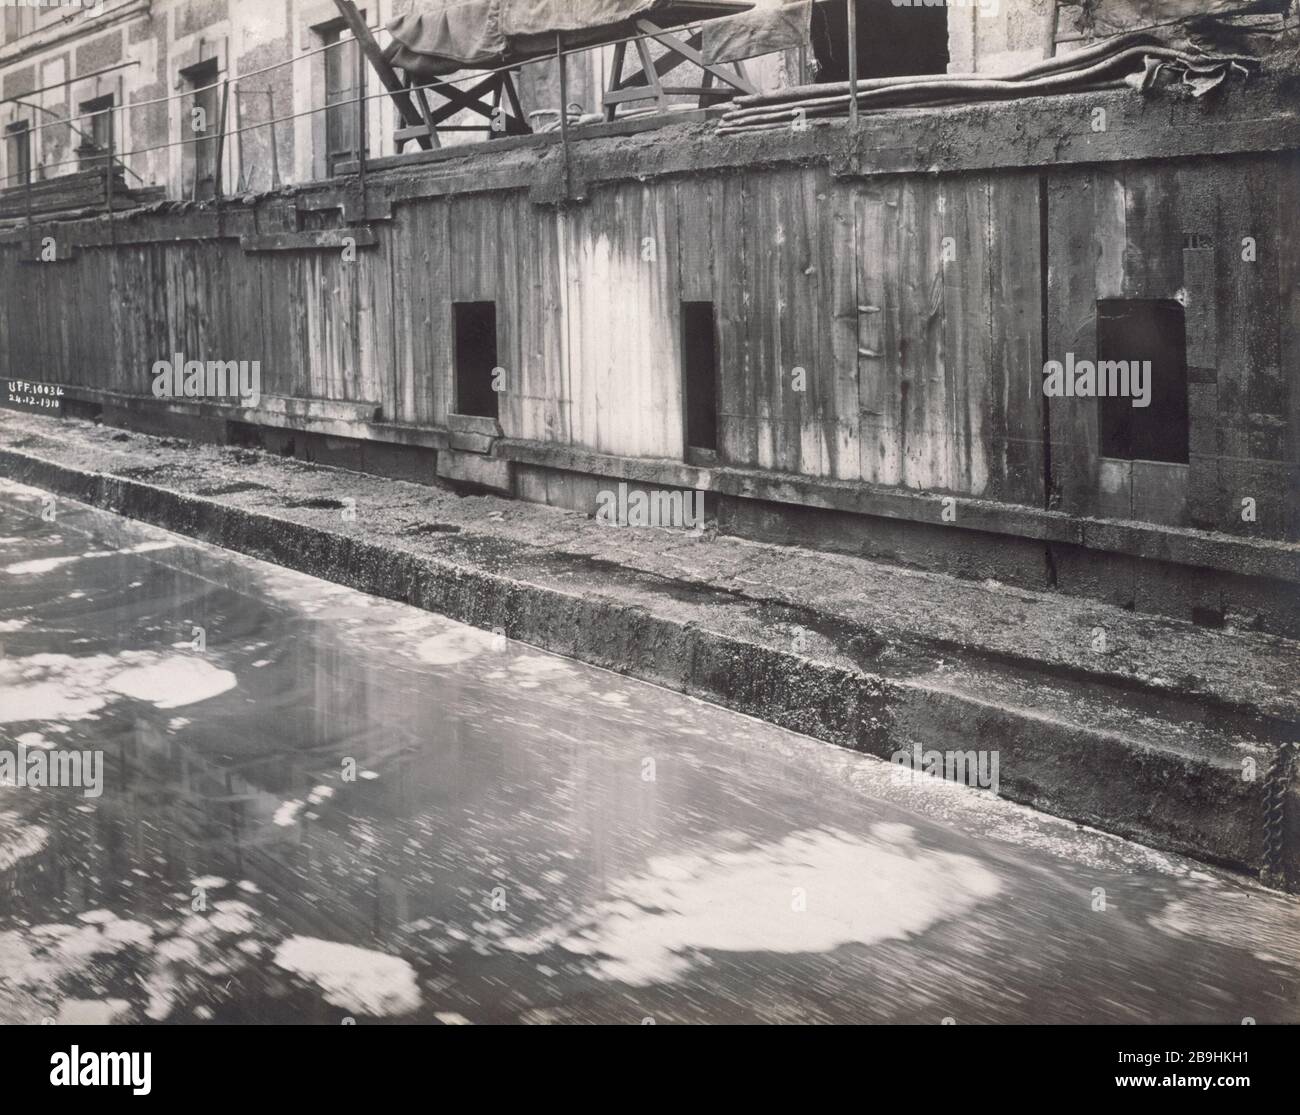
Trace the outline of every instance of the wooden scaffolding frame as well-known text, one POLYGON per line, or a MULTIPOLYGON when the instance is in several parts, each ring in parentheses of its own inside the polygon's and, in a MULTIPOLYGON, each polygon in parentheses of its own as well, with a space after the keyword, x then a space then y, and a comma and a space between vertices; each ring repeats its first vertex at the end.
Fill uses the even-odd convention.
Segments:
POLYGON ((399 76, 370 32, 353 0, 333 0, 340 13, 397 108, 402 124, 393 134, 399 152, 412 140, 425 150, 439 146, 440 131, 485 131, 489 136, 530 134, 532 130, 525 118, 514 81, 515 68, 495 71, 465 89, 451 82, 435 80, 419 86, 399 76), (485 117, 484 123, 453 125, 445 122, 464 109, 485 117), (442 102, 431 105, 430 98, 438 98, 442 102))
POLYGON ((685 39, 664 29, 648 18, 639 17, 632 22, 640 34, 633 42, 641 64, 641 70, 625 78, 623 72, 629 43, 623 40, 615 44, 611 82, 602 99, 606 121, 615 121, 619 105, 639 100, 653 99, 659 112, 669 112, 668 97, 676 95, 697 96, 699 108, 706 107, 715 101, 729 99, 737 92, 751 94, 757 92, 741 61, 730 64, 735 73, 730 73, 720 64, 709 63, 701 52, 703 33, 699 27, 692 30, 685 39), (701 85, 664 85, 661 79, 685 63, 695 65, 703 71, 701 85), (665 52, 657 61, 652 58, 648 42, 651 38, 665 48, 665 52), (715 79, 722 84, 715 88, 715 79))
MULTIPOLYGON (((398 109, 402 125, 393 133, 399 154, 406 143, 414 141, 426 150, 439 146, 440 131, 485 131, 489 137, 524 135, 533 133, 521 104, 514 77, 520 66, 507 66, 487 74, 467 87, 436 79, 418 86, 399 76, 368 29, 353 0, 333 0, 343 18, 398 109), (464 110, 484 117, 483 123, 453 125, 446 122, 464 110), (431 106, 430 96, 442 102, 431 106)), ((615 121, 620 104, 652 99, 660 112, 669 112, 669 96, 697 96, 699 108, 734 97, 737 92, 748 94, 758 92, 740 61, 725 65, 708 62, 701 51, 704 32, 697 26, 683 37, 642 16, 630 21, 637 35, 631 40, 641 64, 640 71, 624 76, 629 40, 624 37, 614 44, 613 71, 608 89, 602 94, 605 120, 615 121), (688 63, 703 71, 698 85, 663 84, 663 78, 688 63), (649 40, 657 42, 665 51, 657 60, 652 57, 649 40)), ((557 58, 564 59, 557 35, 557 58)))

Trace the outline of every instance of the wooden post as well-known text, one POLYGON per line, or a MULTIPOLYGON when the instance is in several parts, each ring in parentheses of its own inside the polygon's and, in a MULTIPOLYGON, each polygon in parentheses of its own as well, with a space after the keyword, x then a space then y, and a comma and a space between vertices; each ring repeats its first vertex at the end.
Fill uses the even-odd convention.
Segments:
POLYGON ((109 141, 105 167, 105 208, 111 219, 112 207, 113 165, 115 157, 115 128, 110 111, 109 141))
POLYGON ((34 145, 31 141, 31 132, 30 126, 25 137, 28 144, 28 169, 25 186, 25 203, 28 231, 29 253, 34 258, 36 254, 33 224, 33 217, 32 194, 33 172, 32 161, 34 153, 34 145))
POLYGON ((856 131, 858 124, 858 69, 856 0, 846 0, 847 12, 848 61, 850 93, 849 111, 850 129, 856 131))
POLYGON ((1052 0, 1049 11, 1046 16, 1044 23, 1043 59, 1049 59, 1055 57, 1056 31, 1059 14, 1059 5, 1057 0, 1052 0))
POLYGON ((559 68, 560 104, 560 118, 565 200, 568 200, 571 189, 570 158, 567 115, 568 95, 567 70, 566 58, 562 46, 562 34, 557 31, 557 59, 559 68))
POLYGON ((278 170, 278 156, 273 89, 269 86, 266 90, 268 100, 268 118, 270 130, 271 159, 272 167, 272 189, 277 190, 281 187, 278 170))
POLYGON ((245 163, 242 118, 242 101, 240 88, 237 84, 234 90, 234 103, 236 115, 236 147, 239 166, 239 173, 236 183, 236 194, 242 194, 246 186, 245 177, 245 163))
POLYGON ((365 60, 360 41, 354 38, 355 46, 354 50, 356 63, 355 78, 355 86, 357 94, 357 155, 359 180, 364 194, 366 175, 366 102, 364 91, 365 60))
POLYGON ((215 166, 214 196, 218 198, 223 197, 223 166, 229 92, 229 78, 223 81, 222 94, 222 99, 218 127, 217 146, 215 166))
MULTIPOLYGON (((395 73, 372 36, 352 0, 334 0, 336 6, 386 89, 391 94, 406 127, 417 126, 424 122, 412 103, 410 94, 395 73)), ((428 150, 434 148, 434 136, 418 136, 417 141, 423 149, 428 150)))

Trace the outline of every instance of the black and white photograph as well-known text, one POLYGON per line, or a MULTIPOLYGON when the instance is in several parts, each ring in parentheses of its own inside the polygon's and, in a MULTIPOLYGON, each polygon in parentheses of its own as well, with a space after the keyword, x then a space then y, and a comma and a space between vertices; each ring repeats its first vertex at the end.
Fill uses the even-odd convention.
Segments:
MULTIPOLYGON (((369 1101, 478 1048, 474 1027, 758 1026, 722 1063, 745 1066, 764 1027, 865 1027, 874 1068, 1003 1061, 1079 1097, 1247 1090, 1288 1077, 1283 1027, 1300 1022, 1300 20, 1293 0, 0 0, 0 1007, 8 1097, 188 1097, 209 1078, 195 1056, 322 1078, 323 1065, 383 1051, 369 1101)), ((608 1060, 662 1056, 677 1038, 601 1037, 608 1060)), ((765 1056, 742 1080, 781 1071, 765 1056)))

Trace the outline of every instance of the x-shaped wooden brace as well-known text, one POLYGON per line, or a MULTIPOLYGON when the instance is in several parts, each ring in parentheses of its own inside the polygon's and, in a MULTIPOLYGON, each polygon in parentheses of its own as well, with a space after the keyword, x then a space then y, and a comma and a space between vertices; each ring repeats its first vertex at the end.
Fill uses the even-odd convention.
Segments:
POLYGON ((604 95, 604 110, 607 121, 615 120, 618 105, 626 102, 654 98, 660 111, 668 111, 667 97, 674 95, 698 96, 701 108, 710 100, 725 99, 735 95, 733 90, 743 93, 756 93, 740 62, 734 63, 735 74, 729 73, 720 65, 707 62, 700 50, 703 35, 700 29, 693 30, 686 39, 665 31, 646 18, 638 18, 633 23, 641 35, 634 42, 641 64, 641 71, 626 80, 622 76, 627 44, 621 41, 615 45, 613 72, 610 87, 604 95), (664 86, 659 79, 684 63, 692 63, 703 70, 702 84, 698 86, 664 86), (652 38, 667 49, 667 53, 654 62, 646 38, 652 38), (715 78, 731 88, 712 88, 715 78))
POLYGON ((427 83, 425 91, 443 98, 447 103, 431 111, 431 123, 435 126, 443 126, 452 130, 493 130, 490 123, 497 118, 503 121, 503 133, 509 135, 531 134, 531 129, 525 120, 513 81, 508 71, 502 71, 488 76, 464 90, 455 85, 437 80, 427 83), (442 123, 464 109, 487 118, 489 123, 485 125, 446 125, 442 123), (501 101, 503 94, 509 103, 510 111, 501 111, 501 101), (492 103, 488 105, 483 98, 492 94, 492 103))

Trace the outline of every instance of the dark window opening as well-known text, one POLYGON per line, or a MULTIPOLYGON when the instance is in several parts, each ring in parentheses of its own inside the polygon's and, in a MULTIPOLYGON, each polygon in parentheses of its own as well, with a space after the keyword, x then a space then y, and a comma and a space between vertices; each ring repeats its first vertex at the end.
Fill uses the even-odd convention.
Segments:
POLYGON ((1103 363, 1124 360, 1130 368, 1130 396, 1098 397, 1100 455, 1112 458, 1180 463, 1188 462, 1189 427, 1184 306, 1174 300, 1104 300, 1097 302, 1097 384, 1099 395, 1111 377, 1103 363), (1144 377, 1150 404, 1135 408, 1133 395, 1141 390, 1144 377), (1138 375, 1134 364, 1150 362, 1147 376, 1138 375))
MULTIPOLYGON (((946 73, 948 62, 948 10, 945 5, 923 6, 918 1, 910 6, 896 6, 892 0, 856 0, 858 72, 859 78, 887 77, 946 73)), ((811 40, 818 67, 817 82, 846 82, 849 78, 847 10, 843 3, 819 4, 812 7, 811 40)))
POLYGON ((206 200, 216 196, 217 149, 220 124, 219 90, 216 84, 219 77, 218 60, 213 58, 182 71, 182 76, 191 95, 182 100, 182 140, 187 141, 182 148, 185 181, 193 198, 206 200))
POLYGON ((110 95, 83 102, 79 107, 83 122, 80 129, 82 134, 77 152, 80 169, 85 170, 105 166, 114 147, 114 123, 116 114, 113 110, 115 102, 114 95, 110 95))
POLYGON ((717 348, 713 302, 682 302, 683 391, 686 422, 686 443, 688 448, 717 451, 717 348))
POLYGON ((22 121, 6 127, 8 175, 5 183, 6 187, 25 186, 31 183, 31 132, 29 122, 22 121))
POLYGON ((498 393, 493 388, 493 373, 497 365, 496 312, 495 302, 464 302, 453 304, 454 318, 455 380, 456 385, 454 414, 496 418, 498 414, 498 393))
POLYGON ((326 174, 330 178, 337 174, 339 165, 357 160, 362 152, 368 155, 368 140, 355 101, 366 95, 366 71, 356 42, 344 22, 338 21, 318 29, 322 45, 333 47, 324 52, 324 102, 327 107, 325 116, 326 174))

